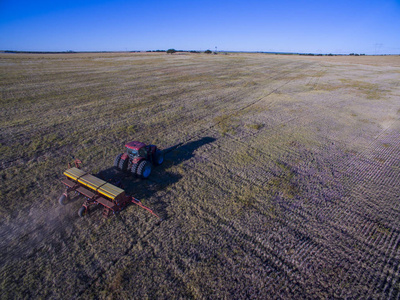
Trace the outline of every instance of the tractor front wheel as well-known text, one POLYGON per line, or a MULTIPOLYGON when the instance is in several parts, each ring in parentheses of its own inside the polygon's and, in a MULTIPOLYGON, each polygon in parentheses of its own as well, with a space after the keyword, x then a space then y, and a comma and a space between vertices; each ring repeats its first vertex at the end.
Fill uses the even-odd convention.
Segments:
POLYGON ((78 211, 78 215, 79 217, 83 217, 86 213, 86 207, 82 206, 78 211))
POLYGON ((162 151, 158 149, 157 149, 154 155, 154 159, 153 159, 155 164, 157 165, 161 165, 162 164, 164 160, 164 156, 162 151))
POLYGON ((132 163, 131 169, 130 170, 132 174, 132 175, 136 175, 137 174, 138 164, 139 163, 132 163))
POLYGON ((122 154, 123 153, 119 154, 118 154, 115 159, 114 162, 114 167, 117 167, 118 169, 119 165, 119 164, 122 154))
POLYGON ((129 159, 128 158, 126 159, 120 159, 118 167, 120 167, 118 168, 125 172, 126 170, 127 172, 127 168, 129 159))
POLYGON ((141 162, 140 162, 138 167, 137 170, 137 175, 145 179, 147 179, 150 175, 152 170, 152 166, 150 162, 145 160, 141 162))

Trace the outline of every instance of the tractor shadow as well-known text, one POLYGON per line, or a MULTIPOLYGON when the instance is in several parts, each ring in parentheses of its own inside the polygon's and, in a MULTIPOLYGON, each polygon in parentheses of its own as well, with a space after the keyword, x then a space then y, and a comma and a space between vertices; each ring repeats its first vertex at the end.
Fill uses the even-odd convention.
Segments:
POLYGON ((180 164, 195 157, 194 151, 207 144, 214 142, 217 139, 210 137, 203 137, 201 139, 184 144, 185 143, 180 143, 163 150, 164 158, 164 163, 160 166, 154 166, 152 173, 148 179, 141 179, 130 174, 124 173, 113 167, 100 171, 96 176, 112 183, 124 189, 128 195, 130 195, 140 200, 145 200, 145 205, 149 204, 149 207, 164 219, 167 217, 167 208, 169 205, 169 201, 163 201, 164 197, 157 196, 157 192, 164 190, 169 186, 178 182, 183 176, 179 174, 167 171, 166 170, 172 167, 180 164))
POLYGON ((207 144, 214 142, 217 139, 210 137, 203 137, 201 139, 184 144, 185 143, 180 143, 176 145, 163 150, 164 155, 165 159, 165 163, 163 164, 164 168, 170 167, 173 165, 178 165, 185 161, 190 159, 194 157, 194 152, 199 148, 207 144))

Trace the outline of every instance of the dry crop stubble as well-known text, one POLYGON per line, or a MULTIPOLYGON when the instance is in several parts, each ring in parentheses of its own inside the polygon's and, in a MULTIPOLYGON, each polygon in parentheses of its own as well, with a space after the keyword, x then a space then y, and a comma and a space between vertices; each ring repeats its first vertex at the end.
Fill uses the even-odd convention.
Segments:
POLYGON ((254 54, 207 55, 197 54, 178 55, 121 53, 117 54, 25 55, 2 55, 0 61, 2 94, 1 103, 1 220, 2 252, 6 255, 1 259, 2 289, 7 298, 42 297, 48 298, 67 297, 97 298, 118 297, 156 298, 175 297, 194 298, 337 297, 384 297, 399 298, 399 220, 398 216, 399 174, 398 155, 399 131, 398 72, 397 57, 392 57, 393 65, 388 68, 388 58, 316 58, 254 54), (78 219, 76 212, 83 200, 75 198, 65 207, 57 207, 57 199, 63 188, 58 181, 71 153, 83 160, 88 171, 96 172, 109 168, 125 142, 133 139, 156 144, 162 148, 184 143, 167 153, 165 165, 157 168, 147 182, 128 177, 124 182, 127 189, 166 219, 159 224, 149 215, 133 206, 106 221, 101 219, 101 210, 94 210, 89 218, 78 219))

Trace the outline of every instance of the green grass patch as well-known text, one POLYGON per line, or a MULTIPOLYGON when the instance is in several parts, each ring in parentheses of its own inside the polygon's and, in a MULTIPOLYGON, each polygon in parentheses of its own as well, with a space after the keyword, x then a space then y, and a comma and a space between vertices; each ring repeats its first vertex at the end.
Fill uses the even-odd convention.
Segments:
POLYGON ((248 124, 245 126, 251 129, 258 130, 259 130, 263 128, 264 126, 264 124, 248 124))
POLYGON ((375 100, 380 99, 385 96, 387 91, 383 89, 377 84, 361 81, 345 79, 340 79, 340 80, 343 84, 345 88, 349 88, 353 89, 362 94, 366 96, 367 99, 375 100))
POLYGON ((228 133, 231 134, 235 134, 235 130, 238 126, 237 122, 235 118, 228 114, 224 114, 216 117, 215 116, 213 120, 222 136, 223 136, 228 133))

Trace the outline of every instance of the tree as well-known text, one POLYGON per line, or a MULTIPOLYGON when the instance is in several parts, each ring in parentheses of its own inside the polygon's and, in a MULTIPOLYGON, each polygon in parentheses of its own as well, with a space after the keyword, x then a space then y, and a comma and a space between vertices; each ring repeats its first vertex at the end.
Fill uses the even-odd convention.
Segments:
POLYGON ((176 52, 176 50, 174 49, 168 49, 167 52, 168 54, 172 54, 176 52))
POLYGON ((207 50, 203 53, 210 54, 213 52, 211 50, 207 50))

